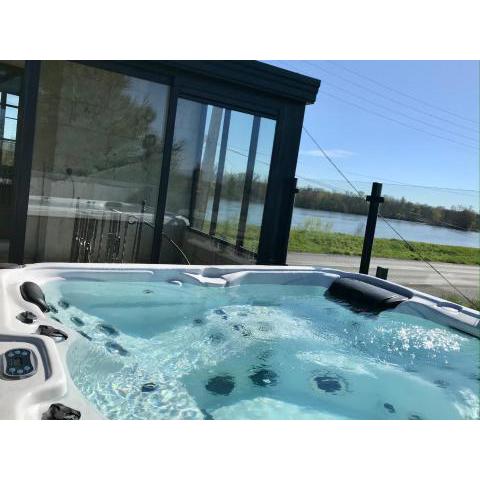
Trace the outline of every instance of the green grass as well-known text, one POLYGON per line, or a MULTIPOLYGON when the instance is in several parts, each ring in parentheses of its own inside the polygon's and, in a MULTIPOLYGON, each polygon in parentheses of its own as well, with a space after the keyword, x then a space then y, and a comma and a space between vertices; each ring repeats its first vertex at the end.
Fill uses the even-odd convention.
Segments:
MULTIPOLYGON (((290 236, 289 251, 296 252, 347 255, 361 256, 363 242, 363 237, 346 234, 299 228, 291 229, 290 236)), ((421 242, 408 242, 426 259, 431 261, 473 265, 480 265, 480 249, 467 247, 439 245, 421 242)), ((393 239, 375 239, 373 248, 372 256, 377 257, 411 260, 419 260, 419 257, 410 251, 401 240, 393 239)))
MULTIPOLYGON (((289 250, 291 252, 329 254, 360 256, 362 251, 363 235, 352 235, 332 232, 330 225, 316 221, 306 223, 300 227, 292 229, 290 233, 289 250)), ((409 242, 426 260, 441 262, 471 265, 480 265, 480 249, 475 248, 439 245, 422 242, 409 242)), ((375 239, 373 248, 372 257, 412 260, 419 260, 418 256, 408 250, 404 243, 400 240, 392 239, 375 239)), ((480 299, 475 296, 471 296, 471 303, 450 288, 430 288, 424 287, 426 292, 461 305, 466 305, 480 311, 480 299)), ((244 240, 244 248, 257 252, 260 231, 260 227, 252 225, 247 225, 244 240)), ((235 245, 237 229, 237 222, 225 222, 217 225, 217 235, 235 245)))
MULTIPOLYGON (((351 256, 361 256, 363 241, 363 236, 338 233, 330 231, 331 227, 327 224, 321 224, 317 222, 292 229, 290 232, 289 251, 293 252, 346 255, 351 256)), ((428 261, 472 265, 480 265, 480 249, 476 248, 433 244, 422 242, 408 242, 428 261)), ((419 260, 418 256, 411 252, 401 240, 393 239, 375 239, 372 253, 372 257, 377 257, 410 260, 419 260)), ((247 225, 244 240, 244 248, 257 252, 260 230, 260 226, 247 225)), ((224 222, 217 225, 217 236, 235 244, 237 228, 237 222, 224 222)), ((208 223, 205 230, 208 231, 208 223)))

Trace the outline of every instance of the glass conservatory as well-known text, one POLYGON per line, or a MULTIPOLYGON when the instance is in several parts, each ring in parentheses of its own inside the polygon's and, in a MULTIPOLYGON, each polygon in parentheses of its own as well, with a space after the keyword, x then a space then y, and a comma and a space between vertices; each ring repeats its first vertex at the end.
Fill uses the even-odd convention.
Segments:
POLYGON ((85 262, 228 264, 284 264, 296 185, 295 172, 305 105, 314 102, 320 81, 265 64, 251 61, 104 61, 100 62, 28 61, 24 62, 0 62, 1 139, 0 160, 0 261, 19 263, 50 261, 85 262))

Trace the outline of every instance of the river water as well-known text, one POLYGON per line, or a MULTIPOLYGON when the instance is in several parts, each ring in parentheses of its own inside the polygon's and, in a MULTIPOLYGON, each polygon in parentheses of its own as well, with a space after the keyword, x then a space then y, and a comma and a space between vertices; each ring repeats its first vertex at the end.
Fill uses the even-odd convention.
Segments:
MULTIPOLYGON (((388 219, 389 223, 407 240, 446 245, 471 247, 480 248, 480 233, 462 231, 444 227, 433 226, 415 222, 388 219)), ((353 214, 305 209, 301 208, 294 208, 292 220, 292 227, 299 227, 309 224, 314 228, 320 225, 327 228, 333 232, 343 233, 363 236, 366 222, 366 216, 353 214)), ((240 202, 234 201, 226 201, 222 199, 222 205, 219 211, 219 222, 230 220, 238 218, 240 210, 240 202)), ((249 204, 248 224, 260 225, 262 220, 263 204, 249 204)), ((377 223, 375 237, 380 238, 398 238, 391 228, 379 217, 377 223)))
MULTIPOLYGON (((471 247, 480 248, 480 232, 467 232, 444 227, 433 226, 425 224, 400 220, 386 219, 406 240, 446 245, 471 247)), ((367 216, 334 212, 307 210, 309 209, 295 208, 292 220, 292 226, 300 226, 310 219, 319 219, 323 223, 330 224, 332 231, 341 233, 356 234, 363 235, 367 216)), ((376 228, 375 236, 379 238, 399 238, 391 228, 379 217, 376 228)))

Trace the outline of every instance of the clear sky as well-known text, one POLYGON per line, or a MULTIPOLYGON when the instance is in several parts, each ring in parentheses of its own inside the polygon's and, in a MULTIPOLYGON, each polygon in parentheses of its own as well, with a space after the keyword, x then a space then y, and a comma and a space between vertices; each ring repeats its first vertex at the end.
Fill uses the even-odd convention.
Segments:
MULTIPOLYGON (((304 125, 338 165, 361 191, 369 190, 371 182, 376 180, 384 183, 384 193, 434 205, 464 205, 479 209, 479 62, 465 61, 269 61, 270 64, 317 78, 322 81, 315 105, 307 106, 304 125)), ((308 137, 303 133, 297 172, 301 185, 310 184, 333 190, 345 191, 349 187, 321 155, 308 137)))

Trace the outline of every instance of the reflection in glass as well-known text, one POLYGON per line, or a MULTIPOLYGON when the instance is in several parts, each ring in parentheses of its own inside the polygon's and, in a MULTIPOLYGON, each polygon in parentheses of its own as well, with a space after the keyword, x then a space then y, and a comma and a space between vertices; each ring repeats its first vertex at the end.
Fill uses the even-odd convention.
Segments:
POLYGON ((10 93, 7 93, 6 97, 6 101, 7 105, 16 106, 18 107, 19 103, 19 95, 14 94, 10 93))
POLYGON ((202 264, 255 263, 259 239, 275 129, 275 121, 232 110, 183 99, 179 99, 177 109, 163 233, 161 246, 160 261, 166 263, 185 263, 185 253, 191 263, 202 264))
POLYGON ((74 63, 42 61, 28 213, 25 255, 27 261, 63 260, 80 261, 149 261, 163 152, 165 123, 168 94, 168 86, 74 63))
POLYGON ((270 165, 270 161, 272 154, 276 123, 273 119, 262 118, 260 122, 258 138, 250 198, 250 202, 248 210, 246 235, 244 242, 244 246, 249 249, 257 252, 263 215, 263 207, 266 195, 270 165))
POLYGON ((216 234, 218 237, 235 244, 237 239, 237 234, 244 188, 253 122, 254 116, 239 112, 232 112, 225 161, 225 167, 222 182, 222 188, 220 198, 220 203, 218 216, 220 220, 217 225, 216 234))

